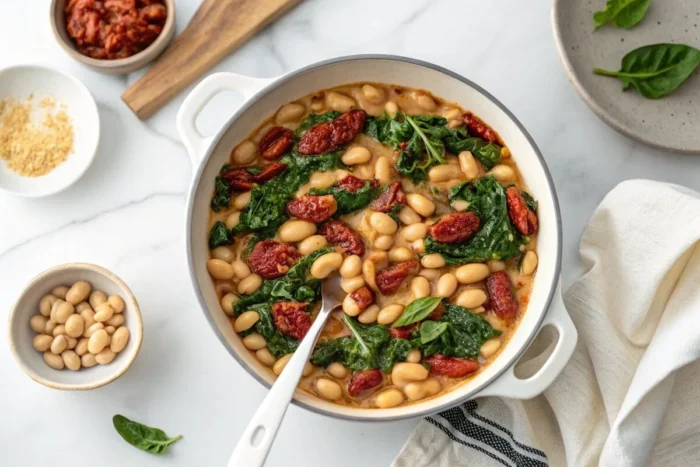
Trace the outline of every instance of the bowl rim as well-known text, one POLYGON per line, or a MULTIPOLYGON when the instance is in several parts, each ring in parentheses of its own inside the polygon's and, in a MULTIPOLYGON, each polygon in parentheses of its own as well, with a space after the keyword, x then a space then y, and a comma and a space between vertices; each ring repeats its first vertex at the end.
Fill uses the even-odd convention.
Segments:
POLYGON ((0 75, 13 70, 19 70, 23 72, 34 69, 56 74, 64 77, 70 81, 79 91, 87 97, 86 103, 90 108, 91 113, 94 113, 94 120, 96 124, 97 135, 95 139, 95 144, 90 150, 90 154, 85 163, 79 170, 75 171, 73 177, 68 179, 66 183, 54 189, 35 193, 26 193, 12 190, 0 184, 0 191, 14 196, 26 198, 41 198, 57 194, 67 189, 79 181, 88 170, 93 163, 99 148, 101 137, 101 121, 97 104, 92 94, 84 83, 70 74, 60 70, 44 65, 33 63, 26 63, 0 68, 0 75))
POLYGON ((131 366, 139 353, 143 339, 143 320, 138 303, 131 290, 124 281, 115 274, 102 266, 90 263, 64 263, 50 268, 38 274, 30 280, 19 295, 8 316, 8 341, 12 355, 25 374, 38 383, 53 389, 73 391, 83 391, 95 389, 106 385, 114 381, 124 374, 131 366), (139 330, 138 335, 134 335, 130 327, 130 339, 136 339, 136 348, 118 371, 107 377, 95 382, 80 384, 69 384, 57 383, 42 377, 31 370, 19 356, 16 346, 11 324, 19 310, 19 303, 30 289, 48 277, 60 272, 73 269, 88 270, 100 274, 113 282, 125 291, 125 300, 129 302, 137 320, 138 324, 135 328, 139 330))
MULTIPOLYGON (((413 413, 371 418, 340 413, 311 405, 292 396, 292 403, 311 412, 337 419, 362 422, 387 422, 422 417, 442 411, 455 406, 475 396, 497 380, 520 359, 538 334, 556 292, 561 271, 562 251, 562 217, 554 182, 546 162, 538 146, 530 134, 510 110, 494 96, 479 85, 455 72, 438 65, 418 59, 393 54, 355 54, 328 59, 310 64, 273 79, 242 104, 211 138, 207 141, 208 145, 197 165, 188 193, 186 211, 185 235, 188 269, 196 297, 207 321, 221 343, 241 367, 257 381, 269 390, 271 385, 246 364, 228 344, 209 312, 205 301, 197 282, 191 245, 193 212, 196 194, 203 172, 220 140, 229 128, 244 112, 272 90, 299 76, 315 69, 340 63, 369 60, 381 60, 401 62, 423 67, 442 73, 476 90, 502 111, 516 126, 531 146, 547 181, 547 188, 553 202, 557 244, 554 269, 548 294, 533 331, 516 354, 489 379, 480 386, 466 393, 456 401, 445 402, 433 408, 429 408, 413 413)), ((373 411, 382 409, 363 409, 373 411)))
POLYGON ((107 70, 117 71, 119 68, 129 66, 144 60, 143 66, 155 59, 159 52, 166 47, 171 38, 171 32, 173 32, 175 27, 175 7, 174 0, 163 0, 166 5, 168 14, 162 30, 154 42, 143 50, 131 56, 124 58, 112 60, 102 59, 97 59, 81 54, 70 40, 66 40, 61 33, 60 26, 65 30, 65 26, 58 25, 57 17, 61 9, 67 0, 51 0, 50 11, 50 21, 51 27, 54 37, 63 50, 74 59, 86 65, 107 70))

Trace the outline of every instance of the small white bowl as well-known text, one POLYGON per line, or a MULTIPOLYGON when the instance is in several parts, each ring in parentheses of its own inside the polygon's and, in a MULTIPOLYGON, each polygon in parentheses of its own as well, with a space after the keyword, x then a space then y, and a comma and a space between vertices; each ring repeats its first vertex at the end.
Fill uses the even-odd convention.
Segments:
POLYGON ((75 183, 86 171, 92 162, 97 150, 100 133, 99 115, 95 102, 87 88, 80 82, 71 76, 46 67, 35 65, 19 65, 0 70, 0 99, 12 97, 23 101, 33 94, 33 101, 38 104, 44 97, 52 97, 58 105, 63 104, 73 126, 74 136, 74 152, 68 156, 68 159, 46 175, 39 177, 29 177, 21 176, 8 168, 4 160, 0 159, 0 190, 14 195, 26 197, 41 197, 51 195, 61 191, 75 183))
POLYGON ((105 385, 115 380, 127 371, 137 356, 143 339, 143 322, 137 301, 128 287, 121 279, 106 269, 97 265, 82 263, 72 263, 54 267, 36 276, 23 291, 9 315, 8 330, 8 340, 13 355, 24 372, 34 380, 48 387, 63 390, 91 390, 105 385), (68 286, 80 280, 85 280, 91 284, 93 290, 102 290, 106 295, 117 294, 125 300, 125 324, 130 332, 129 342, 123 351, 119 353, 111 363, 73 371, 67 369, 56 370, 48 366, 43 359, 43 354, 33 347, 33 338, 36 334, 29 326, 29 319, 39 313, 39 303, 42 297, 50 293, 53 288, 63 285, 68 286))

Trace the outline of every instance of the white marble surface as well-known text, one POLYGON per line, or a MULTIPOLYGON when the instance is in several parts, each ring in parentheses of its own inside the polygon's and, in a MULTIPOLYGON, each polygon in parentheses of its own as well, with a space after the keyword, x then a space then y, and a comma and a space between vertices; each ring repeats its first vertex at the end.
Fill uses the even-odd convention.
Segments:
MULTIPOLYGON (((112 269, 130 285, 141 304, 145 322, 145 341, 139 357, 128 373, 108 387, 85 393, 59 392, 42 387, 26 377, 12 359, 2 329, 0 351, 0 465, 9 466, 158 466, 225 466, 225 461, 246 423, 266 391, 232 360, 211 331, 196 303, 187 274, 183 237, 184 201, 191 174, 190 161, 177 136, 174 121, 181 96, 146 123, 139 122, 121 101, 119 96, 136 77, 106 77, 83 68, 66 56, 55 43, 48 24, 48 0, 4 1, 0 24, 0 67, 21 63, 41 63, 69 72, 85 83, 97 100, 102 124, 101 144, 95 162, 83 178, 66 192, 48 199, 26 200, 0 195, 0 306, 2 322, 25 282, 49 266, 72 261, 91 261, 112 269), (126 445, 113 430, 110 419, 116 412, 185 436, 165 457, 148 456, 126 445)), ((415 57, 447 67, 479 83, 503 101, 527 127, 544 153, 558 189, 564 220, 564 283, 566 287, 583 271, 578 256, 577 240, 588 218, 607 191, 626 178, 648 178, 672 182, 699 189, 698 159, 650 150, 619 135, 599 121, 577 97, 559 64, 549 22, 549 2, 434 0, 307 0, 216 67, 262 77, 271 77, 321 59, 356 53, 388 53, 415 57)), ((362 424, 332 420, 291 407, 268 461, 270 466, 326 466, 388 465, 416 423, 362 424)), ((212 132, 232 110, 236 100, 229 95, 203 117, 202 127, 212 132)), ((176 0, 180 30, 198 7, 198 0, 176 0)))

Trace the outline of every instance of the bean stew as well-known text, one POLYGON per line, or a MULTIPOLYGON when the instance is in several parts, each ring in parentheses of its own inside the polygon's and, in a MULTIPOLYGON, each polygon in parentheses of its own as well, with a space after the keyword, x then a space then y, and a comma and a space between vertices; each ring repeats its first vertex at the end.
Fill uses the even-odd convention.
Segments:
POLYGON ((358 83, 318 92, 287 104, 232 150, 230 159, 217 176, 211 202, 208 269, 223 309, 248 350, 278 376, 309 329, 320 304, 320 280, 339 273, 346 296, 341 309, 332 312, 307 366, 299 388, 338 404, 367 408, 390 408, 434 397, 466 381, 496 358, 517 326, 529 300, 537 264, 536 244, 538 227, 537 203, 529 194, 508 149, 497 133, 472 113, 421 90, 374 83, 358 83))

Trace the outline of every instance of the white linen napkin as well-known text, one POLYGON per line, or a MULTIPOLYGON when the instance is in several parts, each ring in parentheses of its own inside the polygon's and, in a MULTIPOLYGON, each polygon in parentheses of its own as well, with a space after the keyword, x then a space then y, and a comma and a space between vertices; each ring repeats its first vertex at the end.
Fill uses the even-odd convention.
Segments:
POLYGON ((567 292, 563 299, 580 335, 574 357, 553 385, 537 398, 527 401, 480 398, 422 420, 392 465, 396 467, 446 466, 664 466, 700 466, 700 254, 696 246, 700 237, 700 194, 682 187, 644 180, 622 182, 607 195, 592 217, 579 242, 581 258, 588 270, 567 292))

